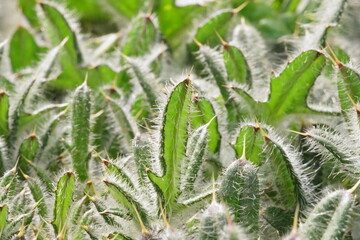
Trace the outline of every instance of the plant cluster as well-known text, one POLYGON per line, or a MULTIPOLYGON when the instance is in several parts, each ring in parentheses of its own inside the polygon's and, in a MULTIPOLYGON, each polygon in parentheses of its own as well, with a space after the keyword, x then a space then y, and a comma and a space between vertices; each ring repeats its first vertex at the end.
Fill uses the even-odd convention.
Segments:
POLYGON ((274 0, 270 1, 152 0, 57 1, 18 0, 16 4, 21 11, 21 23, 6 40, 0 43, 0 239, 72 240, 129 239, 298 239, 360 239, 358 186, 360 182, 360 75, 355 66, 360 59, 358 28, 360 5, 354 0, 274 0))

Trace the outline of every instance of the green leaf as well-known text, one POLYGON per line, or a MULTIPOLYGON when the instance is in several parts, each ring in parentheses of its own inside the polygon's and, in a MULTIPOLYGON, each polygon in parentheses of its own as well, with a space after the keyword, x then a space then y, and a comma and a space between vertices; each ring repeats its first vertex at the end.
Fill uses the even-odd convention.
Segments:
POLYGON ((199 127, 210 122, 210 123, 207 129, 208 129, 208 148, 209 152, 214 153, 218 153, 220 149, 221 141, 221 136, 219 130, 219 123, 213 106, 210 101, 205 98, 201 97, 197 97, 194 102, 195 108, 192 112, 191 115, 192 114, 191 118, 193 119, 193 115, 197 115, 200 119, 200 122, 195 126, 199 127))
POLYGON ((116 177, 117 179, 121 179, 121 181, 127 184, 131 189, 135 189, 135 186, 132 180, 129 175, 130 174, 125 171, 124 171, 123 167, 120 167, 115 164, 115 163, 102 159, 102 161, 105 167, 105 170, 112 176, 116 177))
POLYGON ((160 147, 160 157, 161 165, 164 171, 164 175, 160 178, 151 173, 149 175, 152 181, 155 182, 162 191, 164 195, 165 205, 167 212, 171 212, 173 206, 178 195, 180 182, 179 182, 181 171, 181 164, 184 158, 186 152, 186 148, 188 123, 192 93, 192 84, 188 78, 176 86, 172 92, 165 107, 162 120, 160 147))
POLYGON ((13 35, 10 41, 10 47, 9 52, 12 69, 15 72, 26 67, 29 67, 39 60, 40 60, 40 54, 44 52, 44 49, 39 47, 35 41, 34 37, 32 35, 25 27, 19 26, 13 35))
POLYGON ((354 107, 354 103, 359 103, 360 101, 360 75, 354 70, 341 64, 339 65, 338 88, 338 94, 340 99, 341 107, 342 111, 348 119, 348 117, 347 110, 355 108, 354 107))
MULTIPOLYGON (((237 14, 232 11, 219 11, 202 25, 198 28, 194 37, 195 39, 201 43, 203 43, 211 47, 214 47, 218 45, 219 41, 217 34, 216 36, 216 32, 223 38, 225 38, 230 24, 230 22, 235 14, 237 14)), ((193 42, 189 45, 189 49, 192 53, 199 49, 200 48, 196 45, 197 44, 193 42)))
POLYGON ((124 56, 124 58, 134 78, 138 81, 146 96, 149 102, 151 107, 154 108, 157 106, 158 91, 157 88, 158 86, 156 82, 155 83, 154 75, 150 72, 146 63, 137 59, 132 58, 124 56))
POLYGON ((34 200, 37 204, 38 212, 41 217, 46 218, 48 215, 48 210, 45 201, 45 196, 42 188, 38 181, 34 179, 30 178, 28 178, 27 181, 30 191, 34 200))
POLYGON ((8 153, 6 143, 4 139, 0 136, 0 178, 5 173, 6 169, 6 165, 9 161, 8 157, 8 153))
POLYGON ((309 178, 305 172, 305 166, 303 166, 299 157, 293 150, 271 131, 273 130, 268 130, 268 133, 263 133, 265 140, 265 152, 268 159, 268 163, 274 178, 274 190, 280 195, 273 199, 285 208, 292 209, 298 204, 302 210, 309 203, 312 189, 309 184, 309 178))
POLYGON ((57 58, 61 50, 67 42, 69 38, 64 38, 58 45, 51 49, 39 63, 36 68, 32 77, 36 80, 44 81, 45 80, 49 77, 53 70, 54 65, 57 58))
POLYGON ((60 238, 59 239, 65 238, 67 230, 68 215, 70 207, 72 203, 72 199, 74 191, 75 183, 75 175, 71 172, 66 172, 59 180, 57 184, 57 188, 55 192, 55 197, 54 214, 52 223, 54 227, 56 235, 60 238), (60 237, 58 236, 62 236, 62 238, 60 237))
POLYGON ((281 208, 275 207, 267 207, 265 211, 264 218, 268 223, 278 231, 279 231, 280 235, 283 235, 289 232, 290 232, 292 226, 294 215, 294 211, 285 210, 281 208))
POLYGON ((137 215, 137 211, 139 214, 142 222, 146 225, 150 224, 149 219, 150 215, 149 214, 145 209, 141 202, 138 201, 138 200, 122 187, 120 185, 113 181, 107 180, 103 180, 103 181, 106 185, 111 195, 129 211, 133 219, 135 219, 140 223, 138 218, 137 215))
POLYGON ((0 236, 1 238, 4 229, 7 224, 8 207, 5 205, 0 205, 0 236))
POLYGON ((113 100, 109 98, 107 98, 109 102, 110 108, 117 123, 121 130, 121 133, 124 137, 129 147, 131 146, 136 133, 136 131, 132 125, 131 122, 132 119, 127 116, 125 111, 124 111, 120 105, 113 100))
POLYGON ((253 125, 249 124, 244 124, 240 129, 234 145, 233 147, 236 153, 236 157, 239 158, 243 155, 244 147, 245 145, 245 158, 249 160, 253 164, 257 166, 261 166, 267 157, 263 154, 263 150, 265 142, 264 138, 261 133, 259 126, 257 124, 253 125))
POLYGON ((201 46, 199 52, 198 51, 199 56, 199 60, 205 65, 205 69, 210 77, 214 79, 219 89, 224 102, 225 106, 227 110, 228 117, 229 129, 232 130, 235 126, 235 122, 239 121, 240 116, 238 111, 238 107, 231 95, 230 89, 227 87, 228 83, 227 75, 224 64, 222 61, 221 56, 216 50, 211 48, 207 46, 201 46))
POLYGON ((228 76, 229 81, 234 81, 241 84, 245 84, 249 87, 253 86, 252 85, 252 76, 250 68, 241 50, 234 46, 224 43, 223 48, 223 55, 224 61, 228 76))
POLYGON ((113 0, 106 0, 105 2, 108 4, 115 10, 123 16, 124 16, 127 18, 131 18, 135 16, 139 11, 142 5, 143 6, 144 5, 144 1, 138 0, 124 0, 120 2, 121 1, 113 0))
POLYGON ((117 221, 116 220, 114 216, 119 216, 123 218, 129 218, 129 216, 127 216, 123 213, 119 211, 116 212, 111 210, 107 207, 105 202, 100 201, 100 200, 93 197, 90 198, 96 209, 101 216, 107 224, 108 224, 115 227, 119 227, 121 226, 119 222, 117 221))
POLYGON ((6 199, 6 201, 10 201, 13 200, 15 194, 18 193, 17 185, 18 183, 18 179, 16 175, 15 176, 15 171, 11 170, 7 172, 6 172, 1 180, 1 182, 0 186, 2 190, 0 193, 0 202, 3 203, 6 199))
POLYGON ((234 221, 238 223, 246 229, 248 233, 258 236, 260 224, 259 214, 260 206, 259 181, 257 175, 257 170, 251 163, 244 159, 240 159, 233 162, 227 169, 221 184, 220 190, 220 194, 223 200, 227 205, 234 218, 234 221))
POLYGON ((152 154, 151 143, 147 140, 145 140, 140 137, 134 139, 133 146, 134 155, 134 159, 136 164, 139 182, 142 186, 144 186, 148 187, 149 185, 149 179, 146 172, 146 169, 148 169, 150 164, 152 160, 152 154))
POLYGON ((9 119, 9 97, 7 93, 3 91, 0 90, 0 136, 7 137, 9 132, 9 127, 8 123, 9 119))
POLYGON ((15 141, 19 123, 19 119, 23 112, 25 106, 25 101, 27 98, 31 89, 35 83, 35 79, 28 81, 27 85, 24 90, 21 94, 14 107, 14 109, 9 115, 10 122, 9 137, 9 141, 11 145, 14 141, 15 141))
POLYGON ((305 222, 300 226, 299 231, 299 235, 304 238, 309 240, 322 239, 326 240, 337 239, 343 239, 345 232, 350 225, 351 215, 351 211, 353 207, 354 201, 354 197, 350 191, 344 190, 338 190, 328 194, 317 204, 308 217, 305 222))
MULTIPOLYGON (((48 145, 49 141, 51 140, 51 136, 55 131, 60 122, 65 118, 67 111, 67 109, 66 109, 55 116, 49 120, 49 124, 44 133, 41 137, 41 145, 39 150, 37 154, 37 157, 40 159, 45 149, 48 145)), ((64 105, 67 106, 67 105, 68 104, 64 105)))
POLYGON ((183 42, 183 38, 178 35, 184 35, 187 29, 191 28, 193 24, 193 19, 201 13, 205 12, 205 7, 197 5, 182 7, 177 6, 175 0, 159 0, 154 2, 154 8, 157 16, 159 20, 159 24, 161 32, 166 38, 169 42, 171 46, 175 49, 180 46, 183 42))
POLYGON ((199 239, 204 240, 216 240, 220 239, 220 235, 224 226, 225 226, 227 221, 226 217, 226 213, 224 208, 222 204, 218 203, 214 200, 207 208, 202 215, 200 222, 200 228, 199 230, 200 234, 199 239))
POLYGON ((29 175, 29 161, 33 162, 37 153, 40 144, 38 139, 35 134, 32 134, 24 140, 21 144, 17 157, 18 161, 18 174, 22 180, 23 179, 26 178, 24 174, 29 175))
POLYGON ((68 41, 65 43, 64 48, 60 57, 60 61, 63 71, 75 82, 79 84, 82 79, 78 72, 76 65, 83 63, 84 59, 80 48, 79 39, 79 35, 77 27, 73 20, 68 19, 69 13, 66 12, 64 8, 57 4, 46 2, 39 3, 42 17, 43 15, 42 23, 50 42, 54 46, 58 45, 63 39, 68 38, 68 41))
POLYGON ((40 21, 39 21, 35 7, 36 7, 36 0, 19 0, 18 3, 18 4, 21 9, 23 14, 27 19, 32 26, 36 28, 40 27, 40 21))
POLYGON ((36 175, 40 181, 44 184, 45 190, 46 188, 47 193, 53 193, 55 189, 55 183, 52 178, 50 178, 46 172, 38 167, 32 163, 30 163, 30 165, 34 170, 36 173, 36 175))
POLYGON ((146 16, 141 15, 141 16, 135 19, 131 25, 131 28, 126 37, 126 39, 121 49, 122 53, 127 56, 142 56, 149 52, 151 48, 159 39, 157 28, 153 20, 154 16, 150 15, 150 16, 146 15, 146 16))
POLYGON ((308 109, 306 100, 310 90, 318 76, 320 75, 322 69, 325 65, 325 56, 321 53, 314 50, 310 50, 300 54, 299 56, 292 61, 278 77, 272 79, 271 84, 271 91, 269 99, 266 105, 270 108, 270 117, 273 121, 286 115, 286 114, 299 113, 310 113, 315 111, 308 109))
POLYGON ((189 137, 186 153, 187 158, 184 162, 184 166, 185 170, 183 174, 183 179, 181 189, 182 192, 191 193, 194 189, 194 184, 198 176, 198 173, 200 169, 201 165, 204 161, 205 154, 208 140, 208 129, 209 123, 195 130, 193 134, 189 137))
POLYGON ((88 164, 90 155, 89 153, 90 125, 91 103, 91 92, 85 81, 84 83, 75 90, 75 93, 73 98, 71 120, 71 153, 73 164, 75 170, 78 175, 80 181, 83 182, 88 179, 88 164))
POLYGON ((326 39, 330 28, 337 26, 345 6, 346 0, 325 0, 320 2, 320 4, 317 10, 314 14, 315 17, 312 24, 308 24, 305 29, 306 34, 305 35, 303 41, 300 42, 300 46, 304 49, 309 49, 313 48, 326 47, 326 39), (331 4, 331 7, 328 6, 331 4))

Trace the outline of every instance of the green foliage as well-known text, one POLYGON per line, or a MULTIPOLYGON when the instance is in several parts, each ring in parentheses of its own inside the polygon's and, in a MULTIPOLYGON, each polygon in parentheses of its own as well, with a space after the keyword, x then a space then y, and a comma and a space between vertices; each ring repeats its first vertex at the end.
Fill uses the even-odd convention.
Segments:
POLYGON ((358 14, 350 15, 348 11, 358 12, 359 7, 355 0, 314 1, 296 0, 247 1, 241 0, 215 1, 158 0, 52 1, 17 0, 21 17, 5 41, 0 42, 0 239, 76 239, 215 239, 359 239, 356 218, 359 208, 358 190, 360 169, 359 119, 360 77, 357 67, 359 59, 357 29, 350 24, 359 20, 358 14))

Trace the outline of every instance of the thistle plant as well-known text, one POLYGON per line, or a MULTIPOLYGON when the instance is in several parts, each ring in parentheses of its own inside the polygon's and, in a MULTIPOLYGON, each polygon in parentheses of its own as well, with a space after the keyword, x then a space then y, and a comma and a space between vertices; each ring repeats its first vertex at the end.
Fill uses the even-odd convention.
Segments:
POLYGON ((241 0, 221 1, 126 0, 120 1, 49 1, 19 0, 14 3, 20 11, 21 19, 0 44, 0 239, 231 239, 358 239, 359 168, 358 159, 360 97, 359 88, 360 76, 356 66, 359 57, 349 42, 359 40, 351 27, 359 18, 350 14, 360 6, 352 0, 316 1, 245 1, 241 0))

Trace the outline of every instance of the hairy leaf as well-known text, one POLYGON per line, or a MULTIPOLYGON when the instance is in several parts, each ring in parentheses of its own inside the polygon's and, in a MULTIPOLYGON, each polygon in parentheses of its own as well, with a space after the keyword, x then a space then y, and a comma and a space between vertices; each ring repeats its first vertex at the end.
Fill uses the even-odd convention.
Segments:
POLYGON ((52 223, 54 227, 56 235, 61 235, 62 237, 66 236, 69 209, 72 203, 72 198, 74 193, 75 181, 75 175, 71 172, 66 172, 59 180, 57 184, 57 188, 55 192, 55 197, 54 214, 52 223))
POLYGON ((257 170, 251 163, 244 159, 240 159, 233 162, 227 169, 220 188, 220 193, 223 200, 226 203, 234 217, 234 221, 241 225, 251 234, 257 237, 259 230, 259 214, 260 206, 259 185, 259 181, 257 175, 257 170))
POLYGON ((342 239, 345 233, 346 229, 349 225, 351 217, 351 211, 353 207, 354 201, 354 197, 349 191, 343 190, 337 190, 326 195, 315 207, 311 212, 309 216, 306 220, 304 224, 302 224, 299 230, 299 234, 306 239, 312 240, 319 239, 329 240, 334 239, 342 239))
POLYGON ((88 177, 88 163, 90 155, 89 152, 90 125, 91 103, 91 92, 85 82, 76 89, 73 99, 72 107, 71 122, 71 152, 73 163, 74 168, 78 176, 80 181, 86 181, 88 177))
POLYGON ((177 197, 179 189, 180 167, 186 151, 187 132, 192 90, 192 84, 188 78, 176 86, 170 96, 164 110, 162 124, 160 146, 160 158, 161 164, 164 170, 164 175, 161 179, 150 172, 150 177, 161 189, 164 195, 166 208, 171 209, 177 197))

